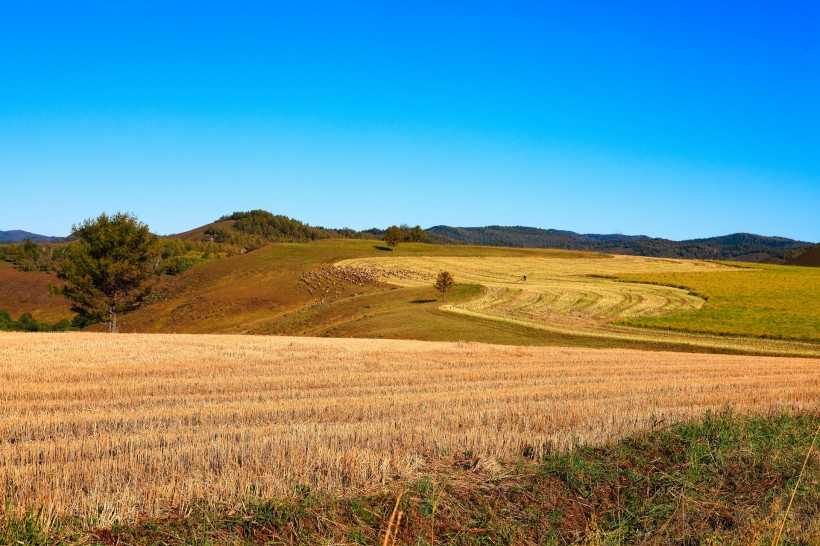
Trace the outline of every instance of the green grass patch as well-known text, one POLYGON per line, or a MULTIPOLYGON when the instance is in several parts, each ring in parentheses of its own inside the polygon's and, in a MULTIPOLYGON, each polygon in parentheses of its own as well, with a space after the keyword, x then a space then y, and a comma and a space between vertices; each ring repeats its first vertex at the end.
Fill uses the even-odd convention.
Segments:
POLYGON ((716 334, 738 335, 782 339, 820 341, 820 269, 790 266, 745 266, 745 271, 714 271, 710 272, 621 275, 616 278, 623 281, 649 283, 682 287, 706 299, 705 305, 699 310, 682 311, 659 317, 642 317, 625 320, 619 323, 634 326, 716 334))

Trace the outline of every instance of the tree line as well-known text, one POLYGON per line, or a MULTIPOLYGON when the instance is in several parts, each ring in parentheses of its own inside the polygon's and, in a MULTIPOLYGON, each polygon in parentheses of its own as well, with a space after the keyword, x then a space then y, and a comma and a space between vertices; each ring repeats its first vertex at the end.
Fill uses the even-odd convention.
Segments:
POLYGON ((77 329, 78 325, 74 324, 69 319, 65 318, 55 323, 51 324, 44 322, 38 322, 31 313, 24 313, 15 321, 7 310, 0 310, 0 331, 17 331, 40 332, 62 332, 77 329))
POLYGON ((418 225, 411 228, 408 224, 403 224, 399 226, 393 225, 387 228, 383 235, 383 239, 389 247, 394 248, 401 242, 414 242, 423 243, 427 241, 427 235, 423 229, 418 225))
POLYGON ((516 226, 456 227, 436 226, 426 230, 429 240, 437 244, 461 244, 531 248, 549 248, 656 257, 694 259, 730 259, 742 256, 758 254, 762 259, 767 255, 776 260, 788 260, 806 251, 810 243, 778 237, 770 237, 744 233, 712 238, 675 241, 667 239, 617 234, 581 234, 569 231, 516 226))

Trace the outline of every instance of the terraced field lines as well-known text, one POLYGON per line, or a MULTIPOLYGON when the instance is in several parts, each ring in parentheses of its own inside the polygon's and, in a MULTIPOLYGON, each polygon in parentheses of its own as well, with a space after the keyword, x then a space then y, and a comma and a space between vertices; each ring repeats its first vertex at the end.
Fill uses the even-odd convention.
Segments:
MULTIPOLYGON (((480 297, 454 305, 443 305, 441 309, 464 315, 506 322, 566 335, 638 342, 651 342, 711 350, 725 350, 777 355, 820 356, 820 345, 810 340, 783 340, 736 338, 723 335, 718 322, 706 333, 647 330, 632 325, 651 324, 655 317, 687 316, 689 326, 699 319, 690 313, 704 307, 704 300, 686 290, 667 285, 620 281, 619 277, 677 279, 713 275, 731 275, 735 285, 747 278, 752 286, 759 281, 755 276, 758 272, 750 268, 705 261, 660 259, 628 256, 557 258, 521 257, 391 257, 347 259, 341 265, 366 270, 381 281, 406 286, 424 286, 440 270, 450 270, 458 283, 475 283, 483 287, 480 297)), ((765 294, 755 293, 758 305, 765 294)))
POLYGON ((572 259, 525 257, 506 258, 424 257, 392 257, 364 258, 340 262, 346 266, 355 266, 371 271, 383 281, 409 286, 429 283, 433 275, 442 269, 453 272, 458 282, 480 284, 489 288, 481 298, 465 305, 464 309, 491 311, 487 315, 538 320, 560 316, 574 322, 606 321, 618 318, 667 313, 683 309, 697 309, 703 305, 703 300, 682 290, 664 286, 622 283, 606 277, 624 273, 700 271, 733 268, 709 262, 669 260, 622 256, 613 256, 608 258, 576 258, 572 259))

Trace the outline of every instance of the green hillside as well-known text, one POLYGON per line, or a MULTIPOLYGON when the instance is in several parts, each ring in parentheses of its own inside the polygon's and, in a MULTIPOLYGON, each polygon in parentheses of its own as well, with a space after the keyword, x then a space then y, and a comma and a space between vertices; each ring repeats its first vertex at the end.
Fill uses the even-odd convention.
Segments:
POLYGON ((629 275, 620 276, 619 280, 683 287, 705 297, 707 301, 703 308, 695 311, 683 311, 664 316, 632 319, 625 323, 635 326, 672 329, 690 332, 702 332, 776 338, 787 338, 820 341, 820 274, 820 270, 790 266, 758 265, 743 271, 724 271, 697 273, 677 273, 629 275))

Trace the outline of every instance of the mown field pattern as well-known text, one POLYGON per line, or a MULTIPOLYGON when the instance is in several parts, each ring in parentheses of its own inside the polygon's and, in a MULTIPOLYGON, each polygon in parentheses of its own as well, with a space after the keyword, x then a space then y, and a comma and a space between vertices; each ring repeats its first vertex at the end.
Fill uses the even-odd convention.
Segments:
POLYGON ((787 284, 777 284, 776 269, 754 268, 713 262, 602 255, 574 256, 561 257, 487 257, 475 258, 451 256, 412 257, 402 256, 352 259, 340 262, 340 266, 359 267, 370 271, 382 281, 407 286, 429 285, 440 270, 451 271, 458 283, 474 283, 482 286, 481 296, 471 300, 443 306, 443 310, 458 314, 497 320, 566 335, 642 343, 665 343, 714 350, 811 356, 820 356, 820 337, 818 300, 807 293, 820 290, 819 276, 790 267, 793 280, 787 284), (789 341, 762 339, 734 339, 725 335, 760 336, 777 317, 781 319, 780 328, 772 327, 770 338, 782 338, 789 341), (668 327, 675 323, 682 332, 647 330, 646 326, 668 327), (712 317, 708 328, 699 328, 700 317, 712 317), (688 282, 696 279, 712 279, 711 284, 688 282), (729 316, 725 309, 731 309, 736 316, 729 316))
POLYGON ((600 276, 621 274, 628 272, 671 272, 712 271, 729 267, 709 262, 657 259, 619 256, 593 258, 479 257, 369 258, 342 262, 378 272, 380 280, 408 285, 432 283, 439 270, 453 271, 458 282, 479 284, 488 288, 480 298, 462 306, 467 309, 520 319, 547 320, 583 324, 616 318, 661 314, 684 309, 698 309, 704 304, 703 300, 680 289, 663 286, 621 283, 600 276))
POLYGON ((817 360, 580 349, 507 347, 465 343, 182 335, 26 334, 0 334, 0 505, 19 512, 43 506, 45 516, 80 515, 102 526, 117 519, 185 514, 195 501, 225 505, 245 499, 287 495, 300 488, 318 491, 364 490, 415 477, 420 472, 469 458, 477 471, 492 472, 498 461, 564 451, 578 444, 599 445, 633 432, 732 405, 740 412, 781 409, 816 410, 820 401, 820 367, 817 360))

